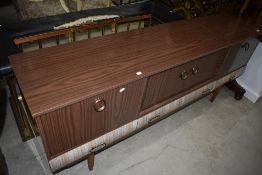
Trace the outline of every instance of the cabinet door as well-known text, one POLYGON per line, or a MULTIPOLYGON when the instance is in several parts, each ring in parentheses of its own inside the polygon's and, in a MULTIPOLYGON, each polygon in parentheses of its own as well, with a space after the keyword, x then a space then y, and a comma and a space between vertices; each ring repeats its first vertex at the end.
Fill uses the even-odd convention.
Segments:
POLYGON ((87 99, 65 107, 42 116, 37 119, 37 124, 40 128, 40 134, 43 139, 46 151, 48 153, 48 158, 54 157, 62 153, 81 145, 117 128, 138 118, 139 111, 141 104, 142 97, 145 85, 145 79, 114 89, 87 99))
POLYGON ((254 38, 239 44, 237 44, 231 47, 226 57, 219 73, 218 76, 222 76, 227 74, 241 67, 245 66, 248 62, 254 51, 255 50, 258 43, 258 40, 254 38))
POLYGON ((143 110, 166 100, 170 98, 175 96, 179 97, 179 94, 188 90, 189 90, 197 85, 212 79, 215 75, 219 68, 228 50, 225 49, 201 58, 186 64, 173 68, 149 77, 146 90, 145 92, 145 96, 142 107, 143 110))

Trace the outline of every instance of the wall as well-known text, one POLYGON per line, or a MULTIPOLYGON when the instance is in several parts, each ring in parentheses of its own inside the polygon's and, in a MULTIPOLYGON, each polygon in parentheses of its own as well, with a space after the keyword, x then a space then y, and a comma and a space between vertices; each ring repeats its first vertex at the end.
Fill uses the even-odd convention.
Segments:
POLYGON ((245 73, 240 77, 237 80, 240 85, 246 90, 245 97, 246 97, 254 103, 260 99, 262 95, 262 42, 260 42, 257 47, 250 60, 248 63, 245 73))

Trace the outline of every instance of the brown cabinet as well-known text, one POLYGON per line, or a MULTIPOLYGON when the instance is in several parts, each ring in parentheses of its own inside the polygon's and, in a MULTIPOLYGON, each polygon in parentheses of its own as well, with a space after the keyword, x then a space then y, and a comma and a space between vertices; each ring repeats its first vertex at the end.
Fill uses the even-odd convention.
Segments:
POLYGON ((142 95, 144 90, 145 80, 143 79, 127 85, 123 86, 92 97, 46 114, 40 118, 37 118, 38 126, 41 125, 40 133, 46 142, 46 146, 48 149, 48 156, 53 157, 96 138, 138 118, 139 111, 141 104, 142 95))
POLYGON ((142 107, 143 110, 177 95, 184 91, 189 90, 195 86, 204 82, 212 79, 219 68, 228 50, 227 48, 209 55, 177 67, 164 71, 161 73, 152 76, 148 78, 147 88, 145 92, 145 96, 142 107))
POLYGON ((247 39, 258 35, 254 27, 239 18, 218 15, 187 21, 175 22, 123 33, 80 42, 42 49, 41 50, 12 56, 10 61, 25 101, 32 116, 35 120, 45 149, 50 166, 53 172, 70 165, 79 160, 89 156, 89 162, 93 163, 94 148, 100 150, 100 144, 112 144, 147 126, 151 122, 157 121, 162 114, 167 115, 171 112, 168 105, 161 109, 159 107, 172 102, 173 109, 177 109, 207 94, 216 86, 221 86, 232 77, 223 77, 246 64, 257 44, 255 39, 247 39), (182 96, 187 103, 172 101, 182 96), (162 110, 166 110, 165 114, 158 111, 162 110))

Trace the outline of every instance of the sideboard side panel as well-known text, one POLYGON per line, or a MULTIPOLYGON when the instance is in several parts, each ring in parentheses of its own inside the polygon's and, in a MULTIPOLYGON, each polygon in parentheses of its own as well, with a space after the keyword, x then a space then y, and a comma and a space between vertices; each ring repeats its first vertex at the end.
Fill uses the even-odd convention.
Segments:
POLYGON ((236 44, 230 48, 228 53, 223 63, 219 72, 218 73, 218 77, 221 77, 227 74, 236 70, 241 67, 246 65, 248 62, 256 47, 257 47, 258 41, 258 40, 253 38, 248 40, 247 40, 244 42, 236 44))
POLYGON ((39 118, 35 118, 35 121, 39 131, 41 138, 45 151, 48 161, 49 160, 51 159, 49 148, 47 143, 45 134, 44 129, 41 122, 41 118, 37 117, 39 118))

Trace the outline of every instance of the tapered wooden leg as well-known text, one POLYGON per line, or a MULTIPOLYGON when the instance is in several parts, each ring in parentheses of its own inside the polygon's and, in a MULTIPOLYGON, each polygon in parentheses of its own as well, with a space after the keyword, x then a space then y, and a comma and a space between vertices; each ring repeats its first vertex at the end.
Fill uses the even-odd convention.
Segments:
POLYGON ((89 170, 92 171, 94 166, 94 153, 90 153, 87 158, 88 166, 89 170))
POLYGON ((246 91, 238 84, 236 80, 233 80, 229 82, 224 85, 235 93, 234 98, 237 100, 241 100, 244 95, 246 91))
POLYGON ((221 89, 221 87, 219 87, 215 89, 212 93, 210 98, 210 102, 213 102, 215 100, 219 93, 221 89))

